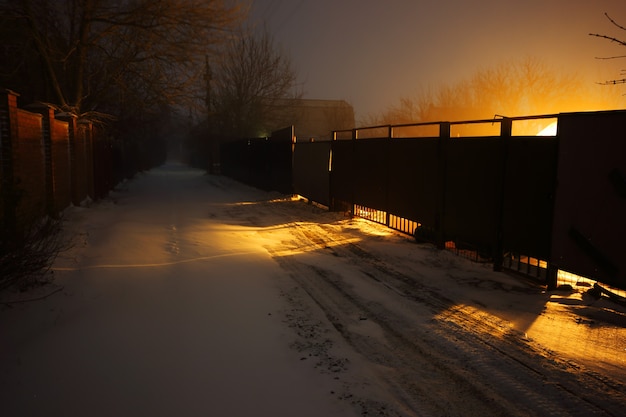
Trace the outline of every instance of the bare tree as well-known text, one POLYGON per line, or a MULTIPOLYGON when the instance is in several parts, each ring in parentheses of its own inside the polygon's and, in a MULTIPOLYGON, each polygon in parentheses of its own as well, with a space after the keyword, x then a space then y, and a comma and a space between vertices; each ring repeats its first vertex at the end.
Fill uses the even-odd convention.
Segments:
POLYGON ((379 117, 373 116, 366 121, 365 125, 400 124, 410 123, 420 121, 432 120, 429 115, 429 110, 431 109, 433 101, 432 96, 432 92, 429 90, 422 93, 417 97, 413 98, 409 97, 403 97, 399 99, 397 104, 391 106, 379 117))
POLYGON ((19 67, 32 66, 35 54, 51 100, 66 111, 84 115, 107 112, 123 103, 129 108, 155 103, 157 107, 163 103, 176 103, 189 96, 189 88, 197 78, 205 55, 243 16, 244 10, 223 0, 5 0, 0 3, 0 10, 6 27, 11 27, 11 33, 3 33, 5 38, 12 39, 16 31, 24 36, 23 42, 12 43, 25 51, 18 55, 24 59, 5 63, 2 67, 2 74, 15 75, 19 67))
POLYGON ((46 217, 30 224, 19 239, 8 240, 5 235, 0 238, 0 291, 13 286, 20 290, 24 290, 31 286, 44 283, 52 277, 48 274, 53 261, 60 252, 69 248, 72 243, 61 234, 62 220, 46 217))
MULTIPOLYGON (((626 41, 620 39, 616 37, 602 34, 594 33, 589 33, 590 36, 596 37, 608 40, 621 46, 626 46, 626 41)), ((608 19, 613 26, 621 31, 626 31, 626 27, 619 24, 606 13, 605 14, 606 18, 608 19)), ((622 78, 620 79, 613 79, 600 83, 606 85, 610 85, 621 84, 626 83, 626 78, 622 78)), ((601 57, 597 57, 597 59, 610 60, 626 58, 626 55, 616 55, 618 56, 601 57)), ((622 73, 626 72, 623 69, 622 73)))
POLYGON ((530 57, 519 60, 504 62, 496 66, 479 70, 470 77, 455 83, 444 85, 424 91, 415 98, 407 97, 401 98, 398 104, 391 107, 375 121, 394 124, 416 122, 447 121, 493 118, 495 114, 513 116, 550 113, 570 110, 573 103, 578 103, 585 94, 582 81, 577 75, 563 75, 556 72, 539 60, 530 57))
POLYGON ((249 137, 256 136, 273 128, 273 124, 291 108, 285 98, 295 98, 299 95, 294 91, 297 75, 291 63, 289 56, 276 46, 272 37, 265 28, 259 32, 243 29, 238 36, 232 39, 226 46, 217 67, 215 78, 215 88, 213 104, 216 118, 221 123, 218 127, 221 134, 237 137, 249 137))
POLYGON ((497 113, 507 115, 525 115, 557 112, 566 110, 570 102, 577 101, 583 84, 582 80, 576 75, 564 74, 556 72, 539 59, 527 57, 522 59, 503 63, 495 67, 477 72, 469 83, 472 98, 471 107, 481 110, 480 117, 490 117, 497 113))

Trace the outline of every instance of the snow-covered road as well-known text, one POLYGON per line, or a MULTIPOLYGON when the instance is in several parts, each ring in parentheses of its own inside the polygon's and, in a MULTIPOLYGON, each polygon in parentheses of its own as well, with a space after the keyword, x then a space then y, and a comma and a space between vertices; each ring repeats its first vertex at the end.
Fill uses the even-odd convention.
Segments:
MULTIPOLYGON (((626 415, 626 309, 582 293, 548 293, 535 285, 423 245, 375 224, 325 211, 301 201, 252 189, 223 177, 209 176, 181 165, 169 164, 137 177, 105 201, 89 208, 71 208, 67 214, 66 230, 75 245, 55 262, 55 282, 39 291, 62 290, 40 301, 6 304, 0 308, 0 403, 7 416, 352 416, 363 415, 408 416, 626 415)), ((3 300, 32 297, 39 294, 3 294, 3 300)))

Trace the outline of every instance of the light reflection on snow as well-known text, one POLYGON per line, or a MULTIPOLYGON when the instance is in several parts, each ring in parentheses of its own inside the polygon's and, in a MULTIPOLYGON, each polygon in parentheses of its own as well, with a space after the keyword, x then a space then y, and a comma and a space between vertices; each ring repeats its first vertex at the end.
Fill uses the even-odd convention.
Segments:
MULTIPOLYGON (((292 248, 273 251, 271 255, 279 257, 291 256, 319 250, 320 250, 321 246, 315 243, 309 245, 292 248)), ((348 239, 338 240, 330 242, 330 241, 324 243, 323 249, 329 249, 333 247, 341 246, 351 244, 358 243, 361 239, 355 238, 350 238, 348 239)))
POLYGON ((479 322, 483 324, 482 328, 472 327, 471 332, 486 334, 499 338, 504 338, 506 335, 515 330, 511 323, 485 311, 479 309, 465 304, 458 304, 449 308, 434 316, 435 320, 448 322, 452 322, 464 328, 466 324, 470 322, 465 319, 470 317, 479 320, 473 323, 479 322))
POLYGON ((199 262, 228 257, 243 256, 249 256, 254 254, 258 254, 258 250, 253 252, 248 252, 228 253, 216 255, 184 259, 167 262, 153 263, 125 264, 107 264, 89 265, 78 267, 54 267, 50 270, 57 271, 74 271, 96 269, 122 269, 126 268, 130 269, 139 268, 155 268, 183 264, 188 263, 199 262))
POLYGON ((220 203, 215 205, 227 207, 232 206, 250 206, 266 204, 270 203, 274 204, 275 203, 287 203, 298 200, 303 199, 302 197, 295 195, 290 197, 279 198, 264 200, 260 200, 240 201, 228 203, 220 203))

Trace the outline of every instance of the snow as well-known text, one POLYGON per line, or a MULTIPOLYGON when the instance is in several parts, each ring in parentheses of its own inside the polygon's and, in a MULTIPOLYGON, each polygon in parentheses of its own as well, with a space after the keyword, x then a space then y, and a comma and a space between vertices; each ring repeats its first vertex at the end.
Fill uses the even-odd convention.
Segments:
POLYGON ((0 402, 5 416, 173 416, 341 416, 374 415, 400 416, 443 415, 614 415, 623 413, 626 387, 626 308, 580 291, 552 292, 522 278, 492 271, 489 265, 473 263, 367 221, 325 211, 302 200, 250 188, 224 177, 212 176, 172 162, 125 183, 106 200, 87 207, 72 207, 65 213, 65 231, 74 246, 59 256, 54 265, 54 282, 26 294, 4 292, 0 306, 0 402), (16 302, 50 295, 37 301, 16 302))

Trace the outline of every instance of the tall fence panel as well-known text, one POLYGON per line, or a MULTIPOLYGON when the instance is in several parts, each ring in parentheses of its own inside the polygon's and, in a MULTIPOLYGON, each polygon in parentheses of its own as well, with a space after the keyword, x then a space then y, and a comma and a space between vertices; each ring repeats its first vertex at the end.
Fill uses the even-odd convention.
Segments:
POLYGON ((353 203, 362 206, 386 212, 388 207, 388 195, 387 193, 389 180, 388 177, 388 152, 389 140, 382 138, 373 138, 371 139, 357 139, 354 144, 353 176, 352 179, 354 196, 353 203))
POLYGON ((545 260, 550 258, 551 232, 555 186, 555 182, 558 141, 556 137, 513 137, 508 142, 508 147, 505 176, 504 181, 502 239, 502 243, 504 251, 514 251, 521 254, 545 260))
POLYGON ((293 162, 294 130, 293 126, 288 127, 272 132, 271 139, 267 144, 269 156, 270 164, 268 168, 269 186, 268 188, 285 194, 293 194, 293 162))
POLYGON ((390 141, 389 152, 389 162, 388 204, 389 212, 400 217, 417 221, 426 229, 433 230, 437 227, 440 189, 439 178, 440 162, 438 138, 395 138, 390 141))
POLYGON ((353 211, 354 199, 353 181, 355 174, 353 169, 354 159, 354 140, 336 140, 332 142, 331 149, 330 198, 330 206, 331 210, 346 211, 348 210, 353 211))
POLYGON ((626 233, 626 111, 607 112, 563 114, 559 116, 559 134, 561 138, 559 151, 554 223, 552 231, 551 262, 560 269, 599 280, 626 290, 626 262, 624 237, 626 233))
POLYGON ((272 155, 270 151, 271 146, 268 138, 258 138, 248 140, 248 145, 246 149, 248 166, 249 166, 246 182, 247 183, 263 190, 271 190, 272 186, 271 183, 272 155))
POLYGON ((330 180, 329 169, 331 146, 331 141, 325 141, 323 142, 296 142, 293 155, 293 181, 294 193, 304 196, 311 200, 328 207, 330 206, 330 180))
POLYGON ((220 158, 221 172, 237 180, 264 190, 277 191, 287 194, 293 193, 292 178, 292 162, 293 152, 292 135, 286 132, 293 132, 291 127, 273 133, 271 138, 258 138, 223 141, 220 145, 220 158))
POLYGON ((222 142, 220 145, 220 169, 222 174, 242 182, 247 182, 249 178, 248 172, 249 168, 248 157, 249 159, 248 145, 247 141, 240 140, 238 141, 222 142))
POLYGON ((461 139, 450 139, 446 149, 445 196, 443 219, 443 233, 447 240, 453 240, 478 247, 484 252, 488 253, 492 251, 497 232, 500 197, 499 185, 501 180, 501 155, 500 138, 465 138, 461 139))

